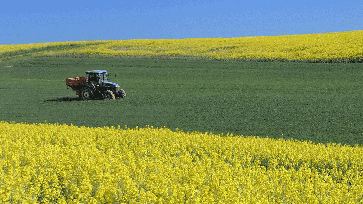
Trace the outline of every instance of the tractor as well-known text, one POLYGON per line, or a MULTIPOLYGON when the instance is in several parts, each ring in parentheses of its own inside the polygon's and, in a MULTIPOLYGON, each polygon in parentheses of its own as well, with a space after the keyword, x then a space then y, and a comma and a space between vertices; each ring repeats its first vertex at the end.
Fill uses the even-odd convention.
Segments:
POLYGON ((126 92, 123 89, 122 90, 118 84, 108 81, 108 75, 106 70, 91 70, 85 72, 87 77, 83 77, 67 78, 66 81, 67 89, 70 88, 78 95, 80 100, 101 99, 108 99, 113 100, 116 98, 123 98, 126 96, 126 92))

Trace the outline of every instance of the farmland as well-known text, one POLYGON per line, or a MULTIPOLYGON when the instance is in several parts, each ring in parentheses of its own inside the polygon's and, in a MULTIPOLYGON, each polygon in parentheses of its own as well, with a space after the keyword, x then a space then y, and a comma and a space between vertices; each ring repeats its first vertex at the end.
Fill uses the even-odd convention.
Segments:
POLYGON ((342 63, 323 64, 276 62, 242 62, 207 60, 169 60, 134 58, 69 58, 59 57, 47 58, 38 57, 34 58, 15 59, 1 63, 0 89, 2 97, 0 102, 1 107, 5 107, 0 114, 1 120, 21 122, 40 123, 45 121, 72 124, 80 126, 109 126, 126 125, 132 128, 150 125, 157 127, 165 126, 173 130, 177 128, 187 131, 213 132, 217 134, 229 132, 235 134, 277 138, 308 140, 325 143, 331 142, 354 145, 362 142, 362 104, 357 102, 362 100, 361 77, 361 63, 346 64, 342 63), (84 71, 103 68, 112 73, 117 73, 117 77, 109 79, 119 84, 127 93, 127 98, 115 101, 74 101, 76 94, 65 86, 65 78, 84 75, 84 71))
POLYGON ((15 202, 22 197, 29 201, 74 202, 160 202, 252 202, 256 199, 262 202, 297 202, 314 203, 335 201, 362 202, 361 164, 363 136, 362 103, 363 95, 361 85, 363 63, 336 63, 338 62, 362 62, 362 31, 329 34, 223 39, 145 40, 73 42, 20 45, 0 45, 0 121, 7 121, 0 124, 1 163, 3 167, 0 191, 2 201, 15 202), (88 101, 78 101, 74 92, 65 86, 65 78, 83 76, 85 70, 104 69, 111 73, 110 81, 118 83, 127 93, 127 98, 113 101, 94 100, 88 101), (163 171, 158 171, 157 166, 164 166, 163 171), (275 53, 268 49, 275 46, 275 53), (89 165, 96 160, 98 165, 89 165), (82 158, 79 162, 71 158, 82 158), (328 39, 336 39, 329 44, 328 39))
POLYGON ((252 137, 236 137, 229 134, 224 136, 194 132, 186 134, 179 131, 172 131, 165 128, 156 129, 152 127, 129 129, 117 127, 91 128, 54 124, 12 124, 1 122, 0 129, 3 133, 0 139, 2 146, 2 153, 0 177, 3 185, 0 189, 0 200, 14 202, 71 203, 154 203, 158 202, 175 203, 254 203, 258 202, 269 203, 281 202, 292 203, 361 203, 363 194, 362 161, 363 152, 361 147, 352 147, 333 144, 326 145, 307 142, 290 141, 252 137))
POLYGON ((300 61, 323 62, 362 62, 363 58, 363 30, 355 31, 332 33, 301 35, 275 36, 224 38, 175 39, 168 39, 154 40, 150 39, 132 40, 87 41, 73 42, 38 43, 34 44, 16 45, 0 45, 0 58, 7 58, 21 55, 42 56, 47 55, 51 56, 68 55, 83 55, 132 56, 155 57, 180 57, 214 59, 222 59, 275 61, 300 61))

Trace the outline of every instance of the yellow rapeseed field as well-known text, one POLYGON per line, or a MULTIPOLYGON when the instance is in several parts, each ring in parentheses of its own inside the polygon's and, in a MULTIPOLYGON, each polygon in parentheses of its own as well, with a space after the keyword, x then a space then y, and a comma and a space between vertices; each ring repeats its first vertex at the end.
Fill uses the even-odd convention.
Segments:
POLYGON ((335 144, 314 144, 310 142, 263 138, 249 136, 217 135, 205 133, 174 131, 164 128, 155 128, 151 127, 134 129, 115 127, 94 128, 55 124, 32 124, 0 122, 0 202, 22 203, 47 202, 59 203, 214 203, 363 203, 363 148, 359 146, 352 147, 335 144))
POLYGON ((68 42, 46 43, 15 45, 0 45, 0 55, 6 53, 9 55, 21 55, 25 53, 29 54, 29 49, 31 55, 65 55, 69 54, 88 55, 134 56, 149 56, 194 57, 213 59, 231 59, 254 60, 258 59, 275 60, 293 60, 316 61, 326 60, 339 61, 363 61, 363 30, 358 31, 353 31, 333 33, 296 35, 252 37, 218 38, 168 39, 152 40, 154 39, 124 40, 92 41, 68 42))

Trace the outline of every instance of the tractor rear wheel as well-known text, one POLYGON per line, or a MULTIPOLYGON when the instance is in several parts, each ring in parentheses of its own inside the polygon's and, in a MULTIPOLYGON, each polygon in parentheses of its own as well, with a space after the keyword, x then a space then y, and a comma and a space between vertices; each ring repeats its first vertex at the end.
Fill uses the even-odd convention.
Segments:
POLYGON ((90 90, 86 89, 87 90, 83 90, 79 96, 81 100, 89 100, 91 98, 91 94, 90 90))
POLYGON ((109 90, 108 89, 105 93, 105 99, 114 100, 115 98, 115 96, 113 92, 109 90))

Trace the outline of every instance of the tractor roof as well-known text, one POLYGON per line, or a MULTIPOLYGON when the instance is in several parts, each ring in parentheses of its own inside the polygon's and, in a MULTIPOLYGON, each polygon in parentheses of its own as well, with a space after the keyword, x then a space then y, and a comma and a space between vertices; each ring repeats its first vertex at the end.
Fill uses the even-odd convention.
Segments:
POLYGON ((107 73, 107 71, 105 70, 92 70, 84 72, 89 74, 90 73, 95 73, 100 74, 107 73))

